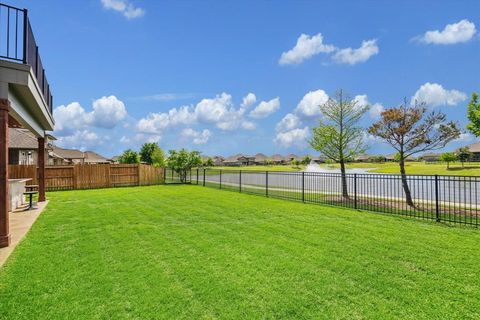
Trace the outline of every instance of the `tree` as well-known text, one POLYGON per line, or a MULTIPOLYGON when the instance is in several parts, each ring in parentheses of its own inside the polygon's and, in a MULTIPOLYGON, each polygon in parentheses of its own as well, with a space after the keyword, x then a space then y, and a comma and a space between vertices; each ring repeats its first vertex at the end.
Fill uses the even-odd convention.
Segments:
POLYGON ((457 155, 455 153, 451 152, 446 152, 441 155, 439 159, 440 161, 448 163, 447 164, 447 169, 449 169, 449 166, 450 162, 453 162, 457 160, 457 155))
POLYGON ((458 159, 462 164, 462 168, 464 167, 464 163, 472 158, 473 154, 469 149, 468 147, 461 147, 463 148, 459 148, 456 155, 458 159))
POLYGON ((473 134, 477 137, 480 137, 480 104, 479 97, 478 93, 474 92, 473 91, 471 99, 468 106, 468 111, 467 115, 469 122, 467 125, 467 129, 473 134))
POLYGON ((210 157, 202 164, 206 167, 210 167, 214 166, 214 162, 212 158, 210 157))
POLYGON ((447 123, 445 114, 434 111, 427 114, 427 110, 424 103, 415 103, 409 106, 406 101, 398 107, 385 110, 381 114, 381 120, 373 124, 368 130, 369 133, 376 137, 380 138, 393 147, 399 153, 399 163, 402 185, 405 194, 406 202, 409 206, 414 206, 409 187, 407 181, 405 169, 405 160, 412 155, 422 152, 441 149, 448 143, 461 135, 457 123, 451 121, 447 123))
POLYGON ((329 159, 340 163, 342 182, 342 193, 343 197, 348 198, 347 182, 346 176, 345 163, 348 159, 353 158, 359 154, 365 152, 365 146, 363 142, 364 130, 356 125, 370 106, 359 106, 355 100, 351 100, 341 89, 336 94, 335 99, 330 98, 326 103, 320 106, 320 109, 324 120, 320 120, 318 127, 313 128, 312 138, 309 143, 314 149, 320 152, 329 159))
POLYGON ((370 158, 372 162, 379 163, 385 162, 385 156, 379 155, 375 155, 377 156, 374 156, 370 158))
POLYGON ((138 153, 130 149, 126 149, 120 157, 119 160, 120 163, 125 164, 135 164, 140 162, 140 157, 138 153))
POLYGON ((152 164, 154 163, 152 158, 155 153, 159 150, 161 151, 161 150, 157 143, 153 142, 151 143, 145 143, 141 146, 140 153, 139 151, 141 161, 147 164, 153 165, 152 164))
POLYGON ((155 167, 165 167, 166 162, 165 157, 165 155, 162 149, 159 148, 154 150, 151 156, 152 164, 155 167))
POLYGON ((302 159, 301 164, 306 165, 310 164, 310 163, 312 160, 308 155, 306 156, 302 159))
POLYGON ((194 167, 200 166, 202 163, 199 151, 193 151, 189 152, 183 148, 177 152, 176 150, 169 150, 169 156, 167 162, 167 166, 178 174, 181 183, 186 183, 187 171, 194 167))

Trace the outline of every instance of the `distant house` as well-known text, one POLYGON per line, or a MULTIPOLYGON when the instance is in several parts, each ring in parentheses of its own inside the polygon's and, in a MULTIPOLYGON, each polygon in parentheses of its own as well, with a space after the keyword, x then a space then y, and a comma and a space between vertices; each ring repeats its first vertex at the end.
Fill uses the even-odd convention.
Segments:
POLYGON ((371 156, 367 154, 361 154, 354 158, 354 161, 357 162, 367 162, 371 161, 371 156))
POLYGON ((257 165, 264 165, 268 159, 266 155, 262 153, 257 153, 255 156, 254 163, 257 165))
POLYGON ((480 161, 480 142, 477 142, 473 144, 466 146, 468 147, 470 152, 472 152, 473 156, 472 155, 472 160, 476 161, 480 161))
POLYGON ((223 166, 224 164, 224 162, 225 158, 221 156, 215 156, 213 157, 214 165, 217 166, 223 166))
POLYGON ((318 164, 323 163, 325 163, 328 159, 327 157, 323 156, 319 155, 321 156, 308 156, 312 159, 310 160, 318 164))
POLYGON ((226 166, 244 166, 253 165, 255 162, 255 158, 254 156, 250 156, 239 154, 226 158, 222 163, 226 166))
MULTIPOLYGON (((9 152, 8 156, 10 165, 32 165, 37 164, 38 152, 38 141, 34 134, 31 133, 28 129, 16 128, 9 128, 9 152)), ((52 153, 51 143, 55 138, 50 135, 46 135, 45 149, 46 151, 46 164, 54 164, 63 162, 63 159, 52 153)))
POLYGON ((271 160, 273 164, 285 164, 286 162, 285 158, 281 155, 279 154, 275 154, 271 156, 271 160))
POLYGON ((52 146, 52 152, 59 157, 60 157, 64 159, 66 164, 84 164, 85 160, 85 155, 82 151, 74 149, 66 149, 55 146, 52 146))
POLYGON ((301 161, 297 155, 293 154, 290 154, 285 157, 285 161, 288 163, 292 163, 292 162, 297 160, 301 161))
POLYGON ((395 161, 396 153, 391 154, 385 156, 385 161, 389 162, 393 162, 395 161))
POLYGON ((91 151, 87 151, 85 152, 84 153, 84 163, 87 164, 106 164, 111 163, 111 161, 95 152, 91 151))
POLYGON ((439 153, 425 153, 419 157, 420 159, 426 162, 435 162, 439 161, 441 154, 439 153))

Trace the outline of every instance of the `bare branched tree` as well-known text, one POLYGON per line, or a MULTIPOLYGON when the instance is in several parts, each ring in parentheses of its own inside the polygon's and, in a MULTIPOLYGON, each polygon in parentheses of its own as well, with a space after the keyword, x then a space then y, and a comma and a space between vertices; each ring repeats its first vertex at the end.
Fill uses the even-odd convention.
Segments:
POLYGON ((428 151, 438 150, 442 148, 451 141, 458 138, 461 132, 457 123, 451 121, 447 122, 445 114, 435 111, 427 114, 427 109, 424 103, 419 103, 415 102, 413 106, 409 106, 405 98, 404 104, 396 108, 391 108, 386 110, 381 113, 381 120, 373 124, 367 131, 374 136, 378 137, 392 146, 398 152, 399 158, 399 163, 403 189, 405 194, 406 202, 409 206, 414 206, 410 190, 407 181, 405 167, 405 160, 412 155, 428 151))

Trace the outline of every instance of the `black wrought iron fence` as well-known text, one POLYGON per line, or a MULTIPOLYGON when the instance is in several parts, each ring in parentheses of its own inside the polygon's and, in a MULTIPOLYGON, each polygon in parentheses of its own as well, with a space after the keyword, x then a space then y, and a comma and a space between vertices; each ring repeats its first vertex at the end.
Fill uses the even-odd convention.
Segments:
POLYGON ((22 9, 0 3, 0 59, 31 65, 41 91, 51 113, 52 111, 53 99, 42 62, 29 19, 28 18, 28 9, 22 9))
POLYGON ((408 175, 406 179, 409 187, 414 206, 408 205, 400 176, 395 174, 345 174, 347 195, 342 192, 342 175, 338 173, 292 172, 252 171, 209 169, 198 168, 190 170, 189 178, 191 183, 197 185, 291 200, 313 203, 325 204, 414 217, 424 219, 478 226, 480 210, 480 177, 429 175, 408 175))
POLYGON ((164 172, 165 182, 167 184, 176 184, 187 183, 191 183, 192 170, 174 170, 170 168, 164 168, 164 172))

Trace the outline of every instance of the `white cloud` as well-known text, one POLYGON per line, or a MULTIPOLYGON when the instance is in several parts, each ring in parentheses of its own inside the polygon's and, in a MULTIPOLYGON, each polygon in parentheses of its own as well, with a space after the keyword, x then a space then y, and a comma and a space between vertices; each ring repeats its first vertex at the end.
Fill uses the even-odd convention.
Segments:
POLYGON ((241 127, 246 130, 254 130, 256 127, 255 123, 254 123, 250 121, 244 121, 241 123, 241 127))
POLYGON ((87 112, 78 102, 73 102, 67 105, 62 105, 54 109, 55 127, 55 134, 62 135, 70 135, 77 130, 86 128, 90 126, 108 129, 115 127, 118 123, 126 117, 127 113, 124 103, 116 98, 116 97, 112 95, 107 97, 105 96, 93 102, 93 109, 91 112, 87 112))
POLYGON ((276 131, 279 132, 284 132, 289 131, 296 128, 300 126, 301 124, 300 118, 296 115, 291 113, 286 114, 284 117, 276 126, 276 131))
POLYGON ((96 133, 88 130, 78 130, 70 135, 63 136, 59 136, 56 143, 60 146, 66 148, 72 148, 76 149, 85 150, 96 147, 103 142, 96 133))
POLYGON ((249 115, 253 118, 257 118, 258 119, 267 117, 275 112, 279 109, 280 105, 280 99, 277 97, 267 102, 265 101, 260 102, 259 105, 252 110, 249 115))
POLYGON ((379 49, 376 43, 376 39, 371 39, 373 40, 362 41, 362 46, 356 49, 348 48, 342 49, 336 52, 333 57, 333 60, 337 62, 337 63, 341 63, 353 65, 358 63, 367 61, 371 57, 379 53, 379 49))
POLYGON ((328 101, 329 97, 324 90, 317 90, 315 91, 311 91, 306 94, 305 95, 296 107, 295 112, 299 115, 305 117, 310 117, 319 116, 321 113, 320 109, 320 105, 322 105, 328 101))
POLYGON ((109 10, 113 10, 123 14, 123 16, 130 20, 131 19, 139 18, 143 16, 144 16, 145 12, 144 8, 136 7, 127 0, 101 0, 101 2, 104 8, 109 10))
POLYGON ((298 64, 320 53, 329 53, 334 51, 335 47, 333 45, 323 44, 323 37, 321 33, 316 34, 318 35, 310 36, 305 34, 301 34, 297 41, 296 46, 287 52, 283 52, 279 60, 279 64, 281 65, 298 64))
POLYGON ((248 93, 243 99, 241 106, 243 108, 247 108, 252 105, 257 101, 256 95, 252 93, 248 93))
POLYGON ((446 45, 467 42, 473 38, 477 31, 474 23, 466 19, 464 19, 456 23, 451 24, 447 24, 442 31, 437 30, 427 31, 424 35, 414 38, 421 42, 429 44, 437 44, 446 45))
POLYGON ((181 125, 187 125, 196 123, 209 124, 215 125, 218 128, 227 131, 242 128, 247 130, 251 130, 255 128, 255 123, 245 120, 245 116, 246 106, 252 103, 254 95, 250 94, 245 97, 240 108, 235 108, 231 94, 223 93, 212 98, 207 98, 203 99, 194 106, 183 106, 179 108, 171 108, 168 112, 158 113, 151 113, 147 116, 139 120, 136 127, 138 131, 142 133, 157 134, 161 133, 166 129, 181 125))
POLYGON ((292 146, 296 146, 300 148, 304 147, 307 139, 309 136, 309 129, 310 128, 306 127, 302 129, 298 128, 284 132, 278 132, 274 141, 278 145, 282 147, 287 148, 292 146))
POLYGON ((181 136, 187 139, 191 139, 193 143, 197 145, 201 145, 207 143, 210 137, 211 137, 211 132, 207 129, 202 130, 204 131, 196 131, 190 128, 186 128, 181 132, 181 136))
POLYGON ((461 91, 455 90, 448 90, 443 88, 440 84, 427 82, 420 87, 412 98, 412 101, 425 102, 429 106, 433 107, 446 105, 453 106, 467 99, 467 95, 461 91))
POLYGON ((103 96, 102 98, 98 99, 93 102, 93 111, 89 115, 90 119, 87 120, 93 125, 97 127, 105 128, 110 129, 114 127, 117 123, 124 119, 127 113, 124 103, 116 98, 116 97, 112 95, 107 97, 103 96))
POLYGON ((137 128, 139 132, 146 133, 155 134, 159 133, 168 128, 177 125, 185 125, 194 123, 196 120, 194 113, 189 106, 183 106, 178 109, 174 107, 167 112, 163 113, 151 113, 146 117, 139 120, 137 124, 137 128))
POLYGON ((465 142, 469 142, 475 140, 474 136, 472 134, 468 133, 462 133, 459 138, 454 141, 465 142))
POLYGON ((369 112, 370 116, 372 119, 376 119, 380 117, 381 113, 385 110, 382 104, 380 103, 371 104, 368 100, 368 96, 364 94, 365 95, 358 95, 352 100, 356 102, 356 106, 361 107, 368 105, 370 106, 369 112))
POLYGON ((66 105, 62 105, 54 109, 53 113, 55 121, 55 132, 61 134, 72 134, 75 130, 83 128, 86 124, 87 120, 87 114, 84 108, 77 102, 73 102, 65 106, 66 105))

